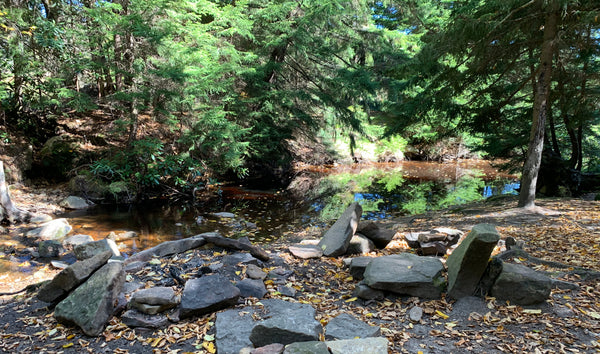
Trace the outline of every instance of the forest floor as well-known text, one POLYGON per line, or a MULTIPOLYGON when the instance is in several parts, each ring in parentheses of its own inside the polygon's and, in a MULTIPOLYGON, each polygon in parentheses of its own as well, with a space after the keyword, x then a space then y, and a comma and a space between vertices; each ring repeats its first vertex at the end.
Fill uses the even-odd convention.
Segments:
MULTIPOLYGON (((600 284, 597 273, 600 269, 600 202, 577 199, 541 199, 537 201, 538 208, 531 210, 516 209, 516 200, 508 197, 420 215, 397 217, 384 222, 399 232, 387 249, 374 252, 375 256, 409 251, 401 236, 403 232, 428 230, 435 227, 449 227, 467 231, 475 224, 490 223, 495 225, 502 238, 510 236, 524 243, 524 249, 530 257, 515 257, 510 262, 521 263, 578 285, 578 290, 553 290, 549 299, 541 305, 522 307, 488 298, 473 302, 458 302, 444 297, 438 300, 427 300, 410 297, 389 297, 381 301, 365 302, 352 296, 355 284, 340 258, 297 260, 287 253, 287 246, 298 239, 319 237, 301 229, 292 237, 262 246, 302 277, 296 277, 294 287, 302 289, 295 300, 312 304, 322 322, 341 313, 348 313, 369 323, 381 326, 382 333, 390 342, 389 353, 455 353, 486 352, 569 353, 600 353, 600 284), (408 312, 415 305, 425 310, 423 317, 417 324, 408 320, 408 312)), ((154 353, 215 352, 209 344, 214 334, 214 314, 171 324, 168 328, 155 331, 131 330, 115 317, 100 337, 85 337, 77 328, 57 324, 50 309, 34 298, 35 293, 26 293, 13 297, 3 297, 0 307, 0 352, 47 353, 113 352, 118 353, 154 353)), ((12 192, 15 203, 24 209, 52 213, 57 211, 56 201, 62 196, 60 190, 48 189, 42 192, 18 188, 12 192)), ((0 278, 0 293, 25 287, 29 283, 8 284, 0 278)), ((30 282, 52 277, 56 273, 49 270, 30 282)), ((283 296, 271 290, 267 297, 279 299, 283 296)))

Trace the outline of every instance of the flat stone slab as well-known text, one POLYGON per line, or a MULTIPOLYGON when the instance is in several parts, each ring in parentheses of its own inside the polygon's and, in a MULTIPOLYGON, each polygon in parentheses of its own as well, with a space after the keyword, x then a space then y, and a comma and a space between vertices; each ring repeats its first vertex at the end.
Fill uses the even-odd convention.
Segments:
POLYGON ((249 338, 253 327, 257 323, 252 316, 255 312, 253 307, 245 307, 243 311, 237 310, 228 310, 217 313, 215 323, 216 333, 215 337, 216 341, 216 347, 219 354, 238 354, 242 348, 253 347, 253 345, 249 338))
POLYGON ((297 258, 304 259, 319 258, 323 256, 323 250, 319 246, 315 245, 299 244, 288 246, 289 252, 297 258))
POLYGON ((246 297, 254 297, 259 299, 263 298, 266 294, 267 290, 262 280, 246 278, 236 283, 235 286, 240 290, 241 296, 246 297))
POLYGON ((323 255, 330 257, 335 257, 345 254, 348 248, 350 241, 356 230, 362 214, 362 207, 356 202, 350 205, 326 233, 320 241, 318 245, 323 251, 323 255))
POLYGON ((499 300, 509 300, 512 304, 523 305, 529 305, 543 302, 549 297, 552 285, 552 282, 550 278, 531 269, 522 265, 506 263, 503 263, 503 267, 502 271, 496 280, 491 290, 491 295, 495 297, 499 300))
POLYGON ((263 311, 258 312, 260 317, 265 319, 253 327, 250 336, 250 340, 256 347, 260 347, 275 343, 288 344, 296 342, 309 341, 314 341, 319 339, 319 335, 322 331, 322 326, 315 318, 316 311, 313 307, 307 304, 293 303, 275 299, 270 299, 261 301, 264 306, 263 311))
POLYGON ((104 252, 86 260, 76 262, 64 269, 58 274, 38 292, 38 299, 45 302, 53 303, 58 301, 67 296, 67 294, 81 284, 93 274, 97 270, 105 264, 112 255, 112 252, 104 252))
POLYGON ((120 316, 123 323, 130 327, 159 328, 165 327, 170 323, 167 317, 163 315, 150 315, 142 313, 136 310, 128 310, 120 316))
POLYGON ((240 295, 240 290, 236 287, 226 278, 220 275, 208 275, 197 279, 188 280, 185 285, 182 296, 180 310, 180 318, 185 318, 202 315, 209 313, 235 305, 240 295))
POLYGON ((329 322, 325 328, 325 336, 326 340, 343 339, 365 338, 370 337, 378 337, 381 331, 379 326, 373 326, 361 321, 350 315, 345 313, 337 316, 329 321, 329 322))
POLYGON ((143 313, 152 315, 175 307, 179 304, 180 300, 179 296, 177 296, 174 290, 170 287, 155 287, 151 288, 139 290, 133 294, 130 300, 130 305, 143 313), (151 307, 143 306, 145 305, 150 305, 151 307), (146 311, 151 308, 150 312, 146 311))
POLYGON ((372 288, 396 293, 424 298, 439 298, 445 286, 445 280, 442 275, 443 267, 442 263, 437 258, 421 257, 408 253, 401 253, 403 254, 379 257, 370 262, 364 273, 364 283, 372 288))
POLYGON ((331 354, 387 354, 389 342, 384 338, 378 337, 376 338, 367 338, 329 341, 325 342, 331 354))
POLYGON ((474 295, 477 286, 487 267, 492 251, 500 239, 500 236, 496 230, 495 226, 488 224, 478 224, 473 227, 471 231, 452 253, 448 258, 446 263, 448 270, 448 295, 457 300, 462 297, 474 295))
POLYGON ((93 336, 97 336, 102 333, 106 324, 113 314, 117 298, 122 289, 125 278, 125 274, 123 270, 123 263, 113 261, 106 264, 92 275, 88 280, 76 289, 66 298, 57 305, 54 310, 54 316, 58 322, 66 324, 74 324, 80 327, 86 335, 93 336))

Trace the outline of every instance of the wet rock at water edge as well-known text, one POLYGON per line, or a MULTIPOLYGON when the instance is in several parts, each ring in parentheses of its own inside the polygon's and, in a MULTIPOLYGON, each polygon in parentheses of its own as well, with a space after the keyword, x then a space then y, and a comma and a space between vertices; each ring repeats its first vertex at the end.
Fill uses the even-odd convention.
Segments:
POLYGON ((359 338, 376 337, 380 335, 380 328, 376 326, 372 326, 359 320, 348 314, 341 314, 330 320, 325 329, 325 336, 326 340, 341 339, 348 339, 359 338))
POLYGON ((74 324, 80 327, 86 335, 92 336, 96 336, 100 334, 113 314, 115 309, 114 305, 122 288, 124 281, 123 262, 108 262, 91 276, 86 282, 81 285, 55 307, 54 316, 58 322, 66 324, 74 324))
POLYGON ((102 240, 96 241, 78 245, 74 249, 74 253, 77 259, 81 260, 90 258, 96 255, 107 251, 111 251, 113 255, 117 257, 121 256, 119 249, 115 242, 109 239, 104 239, 102 240))
POLYGON ((362 214, 362 207, 356 202, 350 205, 326 233, 320 241, 318 245, 323 251, 324 256, 335 257, 345 254, 348 248, 350 241, 356 230, 362 214))
POLYGON ((40 227, 30 230, 25 233, 25 238, 34 238, 40 240, 51 240, 62 241, 68 234, 72 229, 67 220, 62 218, 49 221, 40 225, 40 227))
POLYGON ((90 208, 89 207, 94 204, 87 203, 89 202, 85 199, 77 196, 69 196, 60 202, 59 205, 67 209, 77 210, 90 208))
POLYGON ((240 295, 240 290, 236 287, 226 278, 220 275, 209 275, 196 279, 192 279, 187 281, 184 288, 181 300, 180 315, 182 319, 194 316, 198 316, 232 306, 236 304, 240 295))
POLYGON ((58 257, 61 251, 62 247, 62 243, 54 240, 47 240, 41 241, 38 245, 38 249, 39 257, 44 258, 49 258, 58 257))
POLYGON ((370 262, 364 273, 364 283, 372 288, 407 295, 415 296, 425 298, 439 298, 446 284, 442 275, 443 265, 438 259, 434 258, 420 257, 416 255, 407 253, 401 253, 403 254, 379 257, 370 262))

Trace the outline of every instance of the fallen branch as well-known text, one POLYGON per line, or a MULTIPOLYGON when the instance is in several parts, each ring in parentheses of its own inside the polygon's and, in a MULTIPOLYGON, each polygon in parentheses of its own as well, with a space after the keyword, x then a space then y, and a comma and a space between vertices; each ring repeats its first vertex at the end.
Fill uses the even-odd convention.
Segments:
POLYGON ((523 258, 532 263, 562 269, 572 269, 568 272, 563 273, 569 275, 575 275, 579 277, 583 280, 589 280, 600 279, 600 272, 594 270, 581 267, 575 267, 558 262, 546 260, 532 256, 522 249, 517 248, 515 249, 508 250, 496 256, 498 258, 504 261, 514 257, 523 258))

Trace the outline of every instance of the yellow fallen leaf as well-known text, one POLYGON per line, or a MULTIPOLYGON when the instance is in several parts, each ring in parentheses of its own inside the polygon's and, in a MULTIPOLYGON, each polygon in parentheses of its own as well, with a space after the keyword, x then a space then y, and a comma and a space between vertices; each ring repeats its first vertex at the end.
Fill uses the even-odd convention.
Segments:
POLYGON ((344 301, 347 302, 345 303, 356 301, 357 299, 357 297, 353 297, 344 301))
POLYGON ((449 316, 438 310, 436 310, 435 313, 439 316, 444 319, 447 319, 449 316))
POLYGON ((203 342, 202 345, 203 348, 207 351, 212 354, 216 353, 216 349, 214 343, 212 342, 203 342))
POLYGON ((63 345, 62 348, 66 348, 65 349, 70 347, 74 345, 73 342, 70 342, 70 343, 63 345))
POLYGON ((348 276, 350 277, 345 278, 345 281, 353 281, 353 277, 352 276, 348 276))
POLYGON ((532 314, 541 314, 542 312, 542 310, 540 309, 525 309, 524 308, 523 313, 532 314))

